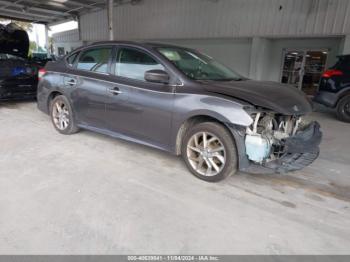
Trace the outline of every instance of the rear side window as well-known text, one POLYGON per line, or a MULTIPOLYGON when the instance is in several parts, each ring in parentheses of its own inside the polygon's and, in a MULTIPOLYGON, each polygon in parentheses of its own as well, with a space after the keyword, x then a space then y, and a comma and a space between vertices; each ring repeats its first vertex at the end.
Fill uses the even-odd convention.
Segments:
POLYGON ((142 80, 144 81, 145 72, 151 70, 155 69, 159 69, 164 70, 164 67, 158 62, 149 55, 141 51, 129 48, 119 48, 117 54, 115 68, 115 75, 133 79, 142 80))
POLYGON ((79 60, 77 64, 77 69, 86 70, 94 72, 104 73, 108 73, 108 63, 112 52, 112 48, 108 47, 105 47, 101 48, 97 48, 88 50, 84 52, 80 55, 79 60))
POLYGON ((73 54, 68 57, 67 60, 66 60, 69 65, 73 65, 79 53, 80 52, 77 52, 73 54))

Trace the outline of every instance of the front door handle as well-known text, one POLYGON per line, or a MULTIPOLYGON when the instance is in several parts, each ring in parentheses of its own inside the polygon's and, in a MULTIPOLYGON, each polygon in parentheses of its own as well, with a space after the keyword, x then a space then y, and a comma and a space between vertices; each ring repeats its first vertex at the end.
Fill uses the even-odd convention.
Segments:
POLYGON ((113 87, 115 88, 108 89, 108 90, 111 94, 116 95, 123 93, 124 92, 120 91, 118 87, 113 87))

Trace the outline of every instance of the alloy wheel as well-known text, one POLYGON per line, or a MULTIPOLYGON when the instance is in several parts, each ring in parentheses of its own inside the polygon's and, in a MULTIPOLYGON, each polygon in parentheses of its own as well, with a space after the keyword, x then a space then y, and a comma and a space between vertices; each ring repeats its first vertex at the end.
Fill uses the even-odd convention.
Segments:
POLYGON ((350 101, 348 104, 347 102, 344 106, 344 112, 349 118, 350 116, 350 101))
POLYGON ((187 157, 192 168, 198 173, 205 176, 214 176, 220 173, 224 167, 226 162, 226 155, 225 148, 223 144, 219 138, 213 134, 208 132, 198 132, 193 135, 189 140, 187 146, 187 157))
POLYGON ((53 121, 56 127, 60 130, 64 130, 68 127, 70 120, 69 111, 67 105, 62 101, 59 100, 54 103, 52 110, 53 121))

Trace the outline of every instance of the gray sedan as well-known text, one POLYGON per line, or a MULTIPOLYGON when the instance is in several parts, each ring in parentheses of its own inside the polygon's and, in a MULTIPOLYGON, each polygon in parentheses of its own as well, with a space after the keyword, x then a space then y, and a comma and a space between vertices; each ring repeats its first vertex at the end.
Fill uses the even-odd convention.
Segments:
POLYGON ((315 122, 306 123, 302 117, 311 111, 311 106, 304 94, 295 88, 284 84, 249 80, 232 71, 205 54, 189 49, 165 44, 125 42, 99 42, 76 50, 58 61, 48 63, 44 69, 40 70, 37 99, 39 109, 49 114, 57 131, 63 134, 73 134, 82 128, 158 148, 182 156, 190 171, 199 178, 211 182, 221 180, 239 171, 267 173, 298 170, 313 162, 318 156, 321 137, 319 124, 315 122))

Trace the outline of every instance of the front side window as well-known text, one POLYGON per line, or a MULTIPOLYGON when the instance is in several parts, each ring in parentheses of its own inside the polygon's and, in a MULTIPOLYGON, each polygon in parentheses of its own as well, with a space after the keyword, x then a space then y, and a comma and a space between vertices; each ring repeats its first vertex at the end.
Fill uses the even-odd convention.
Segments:
POLYGON ((190 78, 194 80, 209 80, 224 81, 239 80, 243 77, 216 61, 210 57, 197 52, 192 51, 184 48, 162 47, 157 49, 160 53, 170 61, 181 71, 190 78))
POLYGON ((145 81, 144 76, 146 71, 157 69, 164 70, 164 67, 158 62, 150 56, 144 52, 133 49, 127 48, 120 48, 118 51, 115 64, 115 75, 133 79, 145 81))
POLYGON ((86 70, 94 72, 104 73, 108 73, 108 62, 112 52, 112 48, 108 47, 103 47, 105 48, 99 48, 88 50, 82 53, 77 64, 77 69, 86 70))

